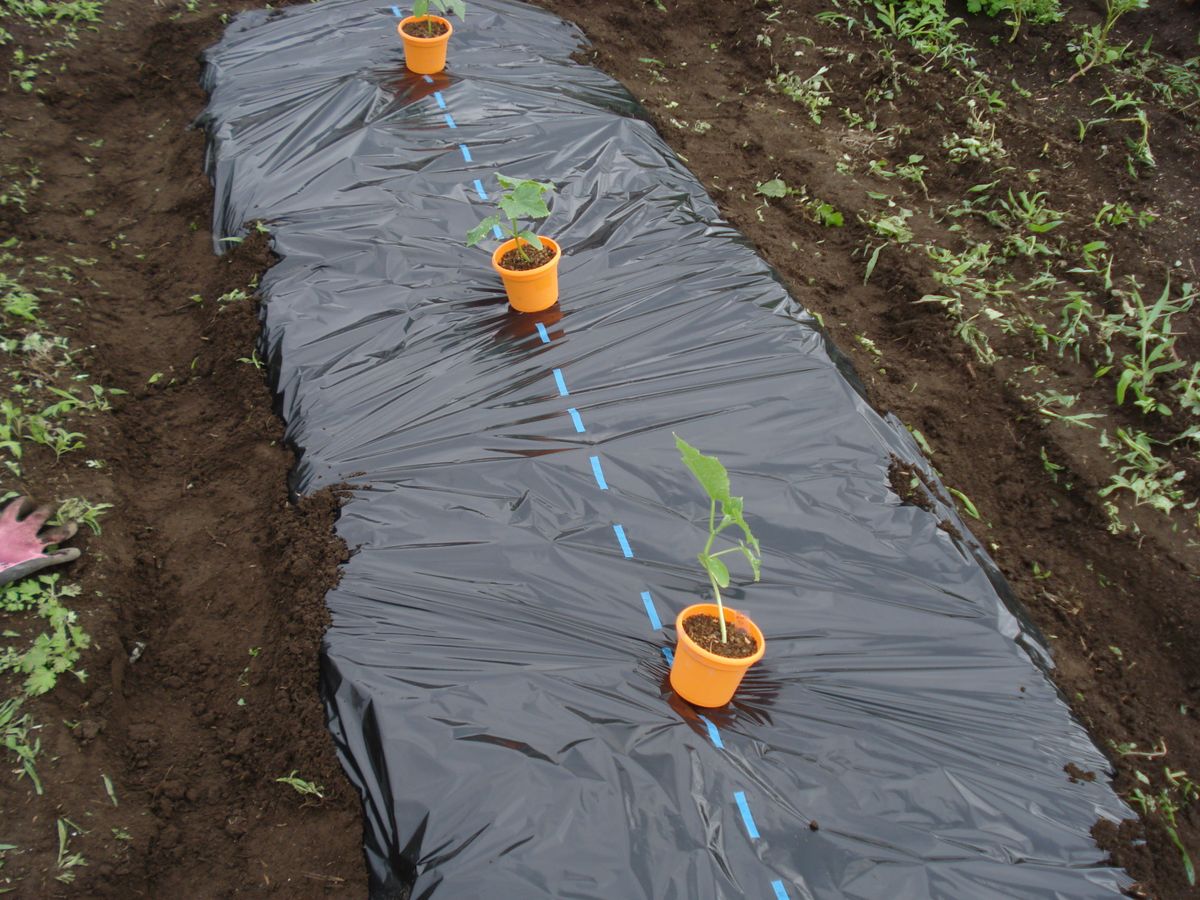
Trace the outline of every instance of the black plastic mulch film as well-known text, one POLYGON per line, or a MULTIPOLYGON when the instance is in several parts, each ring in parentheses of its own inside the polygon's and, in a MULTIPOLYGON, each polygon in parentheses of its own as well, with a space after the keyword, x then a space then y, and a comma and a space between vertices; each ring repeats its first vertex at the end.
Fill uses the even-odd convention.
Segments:
POLYGON ((241 15, 207 57, 209 170, 216 184, 218 234, 236 235, 249 220, 268 221, 280 260, 263 280, 265 339, 290 438, 298 449, 297 491, 345 481, 358 485, 337 526, 355 552, 328 601, 334 619, 323 649, 323 693, 345 770, 364 796, 367 853, 374 897, 459 898, 680 898, 1075 898, 1116 895, 1130 879, 1106 865, 1088 833, 1097 818, 1127 814, 1107 784, 1069 781, 1064 764, 1105 772, 1108 766, 1043 674, 1039 641, 1011 611, 1003 582, 981 547, 937 528, 940 517, 899 502, 887 484, 889 453, 925 466, 905 429, 870 410, 810 320, 611 78, 570 60, 582 35, 550 14, 513 2, 475 0, 452 38, 448 71, 431 79, 406 72, 393 7, 354 0, 325 0, 315 5, 241 15), (695 558, 706 535, 707 503, 675 452, 672 431, 725 462, 764 549, 763 582, 732 587, 727 598, 764 628, 768 648, 729 708, 698 714, 665 687, 675 614, 708 586, 695 558), (534 317, 509 312, 486 250, 465 248, 463 235, 490 211, 496 172, 554 182, 559 189, 543 231, 563 244, 561 305, 534 317))

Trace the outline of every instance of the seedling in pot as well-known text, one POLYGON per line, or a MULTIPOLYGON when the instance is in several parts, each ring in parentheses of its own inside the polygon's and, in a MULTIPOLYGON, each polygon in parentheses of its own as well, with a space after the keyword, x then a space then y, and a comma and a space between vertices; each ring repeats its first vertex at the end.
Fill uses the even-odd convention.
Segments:
MULTIPOLYGON (((725 607, 721 592, 731 584, 729 569, 722 557, 739 552, 750 566, 755 582, 760 579, 760 547, 745 520, 743 498, 731 495, 728 473, 717 458, 703 455, 676 434, 676 443, 685 464, 698 480, 710 498, 709 536, 698 558, 709 578, 715 603, 693 604, 680 611, 676 618, 677 643, 670 674, 670 684, 678 696, 695 705, 709 708, 723 706, 731 700, 745 674, 765 654, 765 640, 759 627, 746 616, 725 607), (742 532, 735 545, 714 552, 715 539, 732 526, 736 526, 742 532), (726 621, 727 615, 735 627, 731 633, 726 621)), ((735 540, 727 533, 726 540, 735 540)))
POLYGON ((489 216, 467 234, 467 246, 474 246, 500 225, 516 243, 515 251, 527 265, 507 265, 508 269, 528 268, 547 260, 537 260, 535 254, 528 252, 530 247, 542 254, 546 249, 541 239, 529 228, 523 226, 522 219, 534 220, 546 218, 550 211, 544 198, 546 194, 552 194, 555 185, 531 180, 518 180, 496 173, 497 180, 504 189, 496 202, 509 223, 503 227, 504 217, 499 213, 489 216))
POLYGON ((760 579, 761 569, 760 546, 744 518, 744 501, 742 497, 731 496, 728 473, 717 457, 704 455, 677 435, 674 436, 683 461, 710 497, 709 535, 704 547, 697 557, 709 578, 719 613, 721 641, 726 644, 728 640, 721 589, 728 588, 731 582, 728 566, 721 558, 731 553, 740 553, 748 562, 756 582, 760 579), (735 525, 741 530, 743 537, 737 539, 737 545, 713 553, 713 546, 718 536, 728 528, 735 525), (717 504, 721 505, 721 518, 717 519, 717 504))
POLYGON ((550 308, 558 301, 558 279, 557 270, 561 257, 558 245, 552 239, 539 237, 532 229, 533 222, 548 217, 547 195, 553 194, 554 185, 526 179, 518 180, 497 173, 496 178, 503 189, 497 200, 500 212, 487 217, 467 234, 467 246, 474 246, 493 230, 503 239, 507 230, 507 239, 492 253, 492 266, 503 281, 510 305, 519 312, 539 312, 550 308), (505 230, 500 229, 506 216, 508 220, 505 230))
POLYGON ((443 26, 434 19, 429 17, 431 6, 444 17, 454 14, 462 21, 465 21, 466 3, 462 0, 413 0, 413 17, 424 21, 413 24, 410 34, 433 39, 443 32, 443 26))

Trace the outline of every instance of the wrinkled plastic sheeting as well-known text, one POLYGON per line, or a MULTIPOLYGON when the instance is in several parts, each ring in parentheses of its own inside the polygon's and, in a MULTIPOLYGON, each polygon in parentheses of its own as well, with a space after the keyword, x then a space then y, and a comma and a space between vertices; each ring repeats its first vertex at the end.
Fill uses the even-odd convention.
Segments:
POLYGON ((955 512, 903 506, 887 485, 890 453, 924 465, 903 427, 872 412, 833 359, 821 334, 612 79, 570 60, 582 36, 547 13, 502 0, 475 0, 452 40, 450 69, 430 81, 406 72, 391 7, 352 0, 325 3, 239 17, 207 58, 209 169, 217 188, 217 231, 231 236, 250 220, 268 221, 280 260, 263 281, 265 337, 289 437, 300 453, 295 486, 301 492, 344 481, 358 485, 337 527, 356 552, 328 601, 334 619, 323 649, 323 689, 340 758, 364 797, 367 854, 375 895, 450 898, 1075 898, 1116 895, 1128 878, 1105 865, 1088 832, 1097 818, 1126 812, 1105 783, 1071 783, 1062 767, 1108 768, 1037 665, 1038 640, 1007 607, 1003 583, 979 546, 937 528, 955 512), (708 507, 674 449, 672 431, 724 460, 766 552, 762 583, 730 589, 728 602, 751 613, 767 635, 767 652, 729 708, 701 715, 672 696, 665 682, 675 614, 707 588, 694 556, 703 544, 708 507), (561 307, 536 317, 509 313, 485 250, 465 248, 462 236, 488 212, 497 170, 559 185, 545 231, 563 244, 561 307))

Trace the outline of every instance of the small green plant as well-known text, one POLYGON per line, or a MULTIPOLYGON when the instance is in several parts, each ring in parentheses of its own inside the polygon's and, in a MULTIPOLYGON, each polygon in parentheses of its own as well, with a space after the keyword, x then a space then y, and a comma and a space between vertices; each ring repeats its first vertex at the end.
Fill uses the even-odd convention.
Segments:
POLYGON ((102 534, 98 518, 114 505, 107 503, 93 503, 82 497, 72 497, 62 502, 50 525, 61 525, 71 520, 87 526, 95 534, 102 534))
MULTIPOLYGON (((554 191, 554 185, 530 180, 517 180, 497 173, 496 178, 504 190, 500 195, 497 204, 504 215, 508 217, 507 233, 516 241, 516 248, 521 257, 528 263, 531 259, 525 248, 528 244, 540 252, 545 247, 535 232, 522 226, 521 219, 536 220, 546 218, 550 212, 544 196, 554 191)), ((474 246, 495 228, 501 227, 503 220, 502 215, 498 213, 489 216, 468 232, 466 240, 468 246, 474 246)))
POLYGON ((1015 40, 1023 23, 1027 21, 1037 24, 1048 24, 1060 21, 1064 14, 1059 4, 1059 0, 967 0, 967 10, 972 13, 984 12, 988 15, 994 17, 1003 12, 1008 14, 1005 24, 1012 25, 1012 31, 1009 38, 1010 43, 1015 40))
POLYGON ((1111 477, 1108 484, 1097 492, 1102 499, 1119 490, 1127 491, 1133 496, 1135 505, 1146 505, 1168 515, 1177 507, 1193 509, 1196 501, 1187 502, 1179 483, 1187 475, 1183 469, 1173 469, 1167 460, 1154 455, 1153 446, 1162 444, 1143 432, 1129 432, 1122 428, 1116 428, 1116 441, 1109 438, 1107 432, 1101 434, 1100 445, 1111 454, 1118 467, 1118 472, 1111 477))
POLYGON ((1132 11, 1143 10, 1148 7, 1148 0, 1106 0, 1106 12, 1104 21, 1080 32, 1078 43, 1069 43, 1068 48, 1076 52, 1075 63, 1079 68, 1067 81, 1073 81, 1098 64, 1109 64, 1122 58, 1129 45, 1116 47, 1109 43, 1110 33, 1118 20, 1125 14, 1132 11))
POLYGON ((238 358, 238 362, 251 365, 257 370, 262 371, 264 367, 264 363, 262 359, 258 357, 256 349, 252 349, 252 353, 251 357, 244 357, 238 358))
POLYGON ((864 248, 864 253, 869 253, 863 284, 868 282, 878 262, 882 250, 886 247, 889 240, 901 245, 910 243, 915 235, 906 222, 914 215, 912 211, 906 208, 900 208, 897 212, 887 216, 881 216, 866 220, 866 224, 877 234, 886 239, 875 247, 868 243, 864 248))
POLYGON ((1157 412, 1161 415, 1171 415, 1170 407, 1152 395, 1152 387, 1156 378, 1186 367, 1186 362, 1175 355, 1175 333, 1172 327, 1173 316, 1185 313, 1191 308, 1197 295, 1187 283, 1182 286, 1180 298, 1173 302, 1171 298, 1171 287, 1169 277, 1158 300, 1151 306, 1147 306, 1140 294, 1139 285, 1131 279, 1130 290, 1121 292, 1127 316, 1112 318, 1112 328, 1135 341, 1136 353, 1123 355, 1121 372, 1116 387, 1116 400, 1119 405, 1124 403, 1127 392, 1131 390, 1135 396, 1135 405, 1144 413, 1157 412), (1134 319, 1132 324, 1125 323, 1126 318, 1134 319))
POLYGON ((817 124, 821 123, 823 110, 831 105, 832 101, 830 86, 825 75, 829 68, 823 66, 810 76, 803 78, 794 72, 784 73, 777 73, 774 79, 767 82, 768 87, 783 94, 806 109, 811 120, 817 124))
POLYGON ((970 134, 963 136, 955 132, 943 139, 943 146, 952 162, 961 164, 970 160, 985 163, 992 163, 1006 156, 1007 152, 999 138, 995 134, 995 125, 987 121, 978 110, 975 100, 971 99, 967 102, 969 118, 967 122, 970 134))
POLYGON ((297 770, 293 770, 289 776, 281 777, 274 780, 278 783, 282 783, 290 786, 298 793, 303 796, 312 796, 320 799, 324 799, 324 787, 313 782, 297 777, 297 770))
POLYGON ((1136 224, 1138 228, 1144 230, 1158 218, 1154 213, 1147 210, 1136 212, 1130 204, 1122 201, 1115 203, 1104 203, 1093 220, 1093 226, 1104 234, 1103 226, 1119 227, 1132 223, 1136 224))
POLYGON ((73 868, 88 865, 82 853, 77 852, 73 853, 69 852, 69 845, 72 834, 83 834, 79 826, 67 819, 59 817, 57 821, 58 851, 56 866, 60 873, 54 877, 59 881, 65 883, 72 883, 76 876, 73 868))
POLYGON ((37 756, 40 752, 40 738, 30 738, 30 734, 36 727, 28 713, 17 716, 20 711, 22 700, 18 698, 14 698, 0 702, 0 745, 16 757, 20 767, 16 772, 29 778, 39 796, 43 794, 43 788, 34 764, 37 756))
MULTIPOLYGON (((429 15, 429 11, 431 6, 444 17, 451 14, 455 15, 461 20, 465 21, 466 3, 462 0, 413 0, 413 16, 419 19, 423 19, 429 15)), ((431 38, 437 36, 432 19, 427 19, 424 24, 426 36, 431 38)))
POLYGON ((1144 817, 1156 816, 1179 853, 1185 876, 1189 885, 1194 887, 1197 881, 1195 866, 1178 832, 1177 814, 1200 798, 1200 786, 1192 781, 1185 770, 1173 770, 1167 765, 1163 770, 1165 784, 1155 791, 1150 777, 1140 770, 1135 770, 1134 775, 1140 784, 1130 791, 1129 799, 1141 812, 1144 817))
POLYGON ((730 586, 730 571, 720 557, 730 553, 740 552, 750 565, 755 582, 761 578, 761 548, 744 518, 744 499, 732 495, 727 470, 716 457, 704 455, 676 434, 676 445, 683 461, 710 497, 709 535, 706 543, 698 558, 710 580, 717 606, 722 642, 728 641, 721 590, 730 586), (714 553, 712 549, 717 536, 734 524, 741 530, 743 537, 738 539, 737 545, 714 553), (716 515, 718 502, 722 508, 719 522, 716 515))

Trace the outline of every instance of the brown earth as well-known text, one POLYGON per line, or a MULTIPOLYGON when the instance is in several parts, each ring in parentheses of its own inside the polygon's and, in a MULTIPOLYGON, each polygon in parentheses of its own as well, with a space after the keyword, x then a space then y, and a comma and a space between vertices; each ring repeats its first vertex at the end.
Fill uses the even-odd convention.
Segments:
MULTIPOLYGON (((101 519, 102 534, 77 537, 85 554, 63 574, 85 588, 74 605, 94 644, 85 654, 86 683, 64 674, 53 692, 24 706, 41 726, 37 770, 46 792, 38 797, 27 778, 0 777, 0 843, 15 845, 0 863, 0 890, 21 898, 92 897, 366 896, 359 801, 336 762, 317 691, 317 648, 329 620, 323 599, 348 551, 332 532, 339 502, 330 491, 290 503, 286 481, 292 461, 253 350, 258 329, 252 286, 271 258, 260 240, 219 259, 210 250, 211 187, 202 175, 203 137, 187 127, 204 106, 197 53, 218 38, 234 2, 189 13, 184 5, 111 0, 96 31, 82 30, 77 48, 60 48, 31 93, 22 93, 11 80, 0 95, 0 164, 36 170, 41 181, 22 210, 0 205, 0 241, 13 237, 23 281, 43 289, 41 317, 77 349, 76 362, 99 385, 126 390, 111 413, 95 413, 72 425, 87 435, 87 450, 56 458, 48 451, 27 454, 23 477, 3 484, 45 501, 79 495, 114 505, 101 519), (68 820, 69 851, 82 853, 87 866, 59 868, 59 818, 68 820), (322 785, 324 798, 306 797, 276 779, 292 775, 322 785), (49 264, 62 264, 70 279, 48 280, 49 264)), ((3 20, 19 46, 39 48, 45 38, 17 21, 3 20)), ((2 697, 19 691, 11 678, 2 697)))
POLYGON ((541 267, 554 259, 555 251, 548 247, 544 247, 540 250, 530 248, 526 253, 528 257, 522 256, 520 250, 514 248, 505 253, 500 262, 501 267, 515 271, 526 271, 541 267))
MULTIPOLYGON (((1150 104, 1151 142, 1158 167, 1133 181, 1124 170, 1124 130, 1118 122, 1094 127, 1086 144, 1075 140, 1076 119, 1096 119, 1104 108, 1091 105, 1107 84, 1120 96, 1133 82, 1101 67, 1069 84, 1071 24, 1096 22, 1102 3, 1072 3, 1067 22, 1025 30, 1014 46, 1007 43, 1009 28, 948 3, 968 24, 983 69, 991 72, 1007 106, 991 113, 1009 153, 1008 169, 950 165, 940 143, 950 130, 963 133, 963 78, 897 41, 891 51, 843 25, 822 25, 815 16, 836 6, 826 0, 664 0, 666 13, 641 0, 539 0, 541 6, 581 25, 594 47, 581 58, 622 80, 720 206, 724 215, 750 238, 806 308, 820 315, 835 344, 851 356, 875 409, 893 412, 926 438, 943 480, 971 498, 982 519, 967 519, 1047 638, 1056 662, 1054 677, 1075 711, 1113 761, 1118 792, 1166 788, 1164 767, 1200 778, 1200 570, 1195 522, 1119 503, 1127 531, 1112 535, 1097 492, 1113 471, 1093 435, 1052 422, 1023 398, 1039 387, 1025 368, 1034 360, 1057 390, 1081 394, 1081 408, 1104 409, 1112 422, 1163 437, 1170 433, 1128 407, 1113 408, 1111 382, 1097 382, 1091 369, 1040 351, 1025 334, 989 333, 999 360, 989 367, 977 360, 939 307, 914 301, 939 290, 922 255, 889 244, 866 285, 864 244, 881 242, 853 214, 881 211, 866 192, 885 192, 917 212, 910 222, 919 240, 944 233, 948 222, 926 212, 966 196, 971 185, 996 178, 1003 190, 1048 190, 1051 205, 1068 213, 1064 232, 1074 240, 1095 239, 1090 223, 1103 202, 1124 200, 1159 214, 1147 231, 1114 229, 1106 236, 1121 272, 1136 275, 1153 301, 1169 268, 1175 281, 1197 281, 1200 174, 1196 103, 1184 114, 1150 104), (765 85, 779 71, 809 74, 826 64, 832 102, 818 126, 805 111, 765 85), (844 212, 844 228, 824 228, 801 199, 756 197, 756 185, 777 177, 844 212), (917 185, 867 176, 869 160, 887 157, 893 167, 910 155, 924 155, 929 200, 917 185), (879 117, 875 133, 847 126, 841 108, 879 117), (1065 468, 1052 479, 1042 463, 1042 451, 1065 468), (872 87, 895 95, 873 106, 865 100, 872 87), (1131 742, 1146 756, 1121 756, 1113 745, 1131 742), (1007 86, 1015 78, 1028 97, 1007 86)), ((1135 896, 1196 897, 1160 816, 1151 815, 1097 835, 1139 882, 1135 896)), ((1197 54, 1200 8, 1162 1, 1118 25, 1119 43, 1153 41, 1154 49, 1177 64, 1197 54)), ((1200 359, 1200 311, 1193 310, 1173 323, 1182 357, 1200 359)), ((1179 837, 1200 865, 1200 804, 1194 802, 1176 815, 1179 837)), ((893 466, 891 476, 900 496, 919 505, 929 486, 893 466)), ((1200 461, 1182 452, 1172 459, 1193 496, 1200 492, 1200 461)), ((861 19, 859 7, 843 1, 838 8, 861 19)), ((1178 412, 1171 428, 1187 424, 1178 412)))
POLYGON ((731 626, 727 627, 726 633, 727 641, 722 638, 719 618, 712 615, 694 615, 684 621, 683 626, 686 633, 699 647, 714 654, 729 658, 743 658, 752 656, 759 646, 751 633, 743 628, 731 626))

